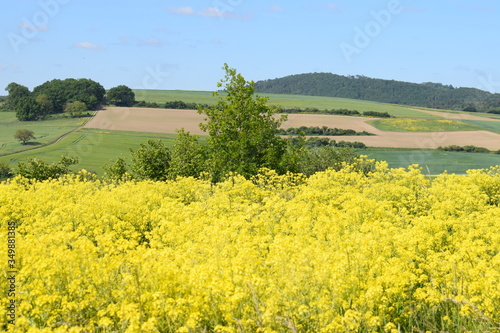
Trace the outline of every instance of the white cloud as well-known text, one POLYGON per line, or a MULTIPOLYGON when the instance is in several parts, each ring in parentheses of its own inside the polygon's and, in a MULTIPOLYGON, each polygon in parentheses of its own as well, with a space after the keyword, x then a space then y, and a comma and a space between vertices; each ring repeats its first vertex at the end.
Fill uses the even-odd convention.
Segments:
POLYGON ((87 42, 79 42, 74 44, 74 47, 79 48, 91 50, 102 50, 105 48, 103 47, 93 43, 87 42))
POLYGON ((180 7, 176 8, 168 7, 167 10, 168 12, 180 15, 193 16, 197 16, 217 18, 231 18, 236 19, 247 20, 251 17, 247 15, 243 16, 238 15, 233 11, 227 11, 219 9, 215 7, 211 7, 205 8, 201 10, 195 10, 191 7, 180 7))
POLYGON ((167 12, 168 11, 175 14, 186 15, 194 15, 195 13, 195 12, 192 7, 186 7, 172 8, 171 7, 167 8, 167 12))
POLYGON ((213 7, 210 7, 203 10, 199 13, 201 16, 212 17, 224 17, 229 13, 213 7))

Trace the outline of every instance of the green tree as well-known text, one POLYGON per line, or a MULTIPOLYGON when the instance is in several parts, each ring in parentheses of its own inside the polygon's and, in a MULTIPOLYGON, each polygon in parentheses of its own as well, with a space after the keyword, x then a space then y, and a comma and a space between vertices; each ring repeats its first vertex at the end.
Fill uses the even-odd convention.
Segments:
POLYGON ((85 103, 80 101, 74 101, 76 102, 67 103, 64 110, 65 112, 70 114, 71 117, 77 117, 82 116, 83 112, 87 111, 87 107, 85 103))
POLYGON ((26 145, 27 142, 33 139, 35 139, 34 133, 32 130, 26 129, 20 129, 16 131, 14 135, 14 138, 17 139, 22 142, 23 145, 26 145))
POLYGON ((105 171, 105 173, 104 178, 110 180, 115 181, 126 180, 130 178, 128 172, 128 168, 127 164, 123 158, 119 157, 119 158, 110 164, 108 165, 102 166, 105 171))
POLYGON ((43 94, 47 95, 52 102, 54 108, 53 112, 58 113, 63 112, 65 105, 69 102, 80 101, 86 104, 87 108, 92 110, 97 109, 104 99, 105 91, 104 87, 97 82, 87 79, 69 79, 61 80, 55 79, 44 83, 34 88, 33 93, 36 96, 43 94))
POLYGON ((69 157, 63 156, 59 162, 55 163, 49 164, 35 157, 29 159, 27 163, 19 162, 18 165, 18 174, 26 178, 31 179, 35 179, 41 181, 46 180, 51 178, 56 179, 70 172, 69 166, 73 165, 78 163, 78 159, 69 157))
POLYGON ((31 95, 31 93, 27 87, 21 85, 14 82, 13 82, 9 84, 8 85, 5 89, 8 93, 7 100, 6 99, 7 104, 7 108, 9 108, 15 110, 17 109, 17 106, 21 99, 32 96, 31 95))
POLYGON ((108 103, 113 104, 117 106, 127 106, 129 107, 134 105, 135 101, 135 93, 128 87, 124 85, 120 85, 110 89, 107 93, 107 97, 108 103))
POLYGON ((135 150, 132 150, 132 166, 131 166, 133 177, 140 179, 149 179, 157 181, 163 181, 167 180, 169 175, 170 161, 171 160, 170 151, 166 145, 159 140, 148 140, 147 144, 141 144, 139 149, 135 150))
POLYGON ((0 181, 2 181, 6 179, 11 178, 13 175, 12 171, 10 167, 6 162, 0 161, 0 181))
POLYGON ((225 79, 218 83, 218 87, 225 90, 224 94, 214 93, 219 98, 217 104, 210 108, 200 108, 199 113, 204 114, 206 123, 200 124, 200 128, 208 134, 208 167, 214 181, 218 181, 226 174, 230 172, 236 172, 246 177, 254 176, 261 167, 278 170, 286 148, 285 140, 276 135, 276 131, 287 117, 276 118, 275 114, 280 109, 266 105, 269 98, 254 96, 254 81, 245 81, 244 77, 226 64, 222 67, 226 71, 225 79))
POLYGON ((41 105, 36 102, 35 98, 29 96, 25 96, 27 97, 22 97, 16 100, 15 110, 16 112, 16 117, 21 121, 33 121, 39 119, 41 116, 41 105))
POLYGON ((40 116, 42 119, 46 117, 48 115, 52 113, 53 113, 54 107, 52 102, 48 96, 44 94, 41 94, 36 97, 35 101, 40 105, 40 116))
POLYGON ((322 146, 322 147, 310 149, 305 154, 301 156, 300 166, 298 171, 308 176, 318 172, 332 168, 339 171, 344 165, 343 163, 352 164, 356 156, 353 148, 337 148, 330 146, 322 146))
POLYGON ((169 172, 170 178, 174 179, 179 176, 184 177, 198 177, 205 169, 205 165, 207 157, 206 151, 206 147, 199 143, 199 137, 191 134, 183 129, 180 129, 173 145, 173 150, 171 156, 170 170, 169 172))

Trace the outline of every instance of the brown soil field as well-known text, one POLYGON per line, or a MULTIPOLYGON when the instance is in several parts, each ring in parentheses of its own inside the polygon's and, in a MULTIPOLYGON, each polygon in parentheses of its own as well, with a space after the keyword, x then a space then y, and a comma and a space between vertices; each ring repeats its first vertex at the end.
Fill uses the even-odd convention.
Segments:
MULTIPOLYGON (((359 141, 373 147, 416 148, 436 148, 440 146, 455 145, 473 145, 494 150, 500 149, 500 134, 484 131, 444 132, 421 133, 389 132, 381 131, 365 122, 373 118, 326 115, 291 114, 282 127, 319 126, 324 126, 361 131, 366 131, 377 135, 375 136, 347 136, 329 137, 336 140, 353 141, 359 141)), ((204 116, 199 114, 194 110, 179 110, 144 108, 130 108, 108 107, 107 109, 97 112, 96 116, 84 126, 90 128, 143 132, 166 133, 176 133, 177 129, 183 128, 193 134, 204 135, 205 133, 200 130, 198 124, 203 122, 204 116)), ((446 118, 442 113, 436 111, 436 115, 446 118)), ((483 120, 492 120, 487 118, 477 117, 483 120)))

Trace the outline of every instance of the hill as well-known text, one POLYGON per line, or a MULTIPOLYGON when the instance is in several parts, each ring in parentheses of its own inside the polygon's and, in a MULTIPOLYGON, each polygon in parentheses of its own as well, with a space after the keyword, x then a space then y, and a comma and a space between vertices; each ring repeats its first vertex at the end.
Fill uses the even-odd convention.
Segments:
POLYGON ((311 73, 307 74, 299 74, 256 82, 255 87, 256 92, 261 93, 289 94, 348 98, 395 104, 399 104, 431 108, 473 111, 487 111, 500 110, 500 94, 494 94, 475 88, 456 88, 450 85, 428 82, 419 84, 392 80, 379 79, 362 76, 343 76, 330 73, 311 73))

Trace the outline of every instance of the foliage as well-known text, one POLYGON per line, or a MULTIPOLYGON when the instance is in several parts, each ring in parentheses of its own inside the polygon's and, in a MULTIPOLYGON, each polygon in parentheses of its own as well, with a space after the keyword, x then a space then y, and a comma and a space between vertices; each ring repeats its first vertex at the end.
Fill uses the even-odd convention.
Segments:
POLYGON ((106 171, 103 178, 108 180, 115 181, 124 181, 132 179, 128 172, 128 168, 127 164, 123 158, 119 157, 114 161, 107 165, 104 165, 103 168, 106 171))
POLYGON ((298 128, 293 127, 285 129, 278 129, 276 134, 283 135, 298 135, 302 133, 305 135, 334 136, 348 136, 371 135, 375 135, 365 131, 359 132, 349 129, 330 128, 326 126, 318 127, 319 126, 311 127, 302 126, 298 128))
POLYGON ((15 107, 16 113, 16 117, 21 121, 32 121, 37 120, 43 118, 43 115, 41 107, 31 95, 27 97, 22 97, 16 100, 15 107))
POLYGON ((1 161, 0 162, 0 181, 2 181, 14 176, 13 172, 8 163, 1 161))
POLYGON ((478 153, 489 153, 490 151, 489 149, 482 147, 478 147, 473 145, 461 146, 455 145, 452 145, 443 147, 442 146, 438 147, 438 150, 451 151, 461 152, 478 153))
POLYGON ((134 105, 135 101, 135 93, 128 87, 124 85, 120 85, 110 89, 107 93, 107 100, 109 104, 113 104, 117 106, 124 106, 129 107, 134 105))
POLYGON ((43 119, 54 111, 54 107, 52 102, 48 96, 44 94, 39 94, 35 99, 35 100, 40 106, 40 119, 43 119))
POLYGON ((22 121, 37 120, 44 119, 49 113, 62 113, 67 103, 79 101, 84 103, 89 109, 96 109, 103 101, 105 90, 99 83, 88 79, 81 79, 77 80, 73 79, 60 80, 54 79, 34 88, 32 93, 25 87, 14 82, 9 84, 6 89, 9 93, 7 100, 9 108, 16 111, 17 118, 22 121))
POLYGON ((337 170, 340 170, 345 164, 352 164, 354 161, 356 156, 352 148, 334 148, 328 145, 312 149, 308 149, 306 153, 302 158, 298 171, 308 176, 315 174, 317 172, 324 171, 330 168, 337 170))
POLYGON ((132 150, 132 160, 133 162, 131 168, 133 176, 138 179, 148 179, 156 181, 166 181, 169 177, 169 172, 171 157, 169 148, 159 140, 148 140, 147 144, 141 144, 139 149, 132 150))
MULTIPOLYGON (((7 239, 8 226, 16 225, 17 315, 16 327, 7 325, 6 306, 1 309, 0 330, 15 332, 362 332, 494 332, 500 321, 500 273, 499 269, 500 231, 500 168, 470 171, 468 176, 441 175, 431 180, 415 168, 390 170, 381 162, 375 171, 365 174, 348 170, 320 172, 309 178, 293 174, 280 175, 265 169, 250 180, 235 175, 214 186, 208 181, 185 178, 167 182, 124 182, 120 184, 103 183, 84 172, 58 180, 31 182, 19 177, 0 184, 0 237, 7 239)), ((9 280, 2 278, 0 288, 7 291, 9 280)), ((0 302, 9 304, 7 293, 1 293, 0 302)), ((0 256, 7 258, 7 246, 0 248, 0 256)))
POLYGON ((200 144, 198 136, 192 135, 181 128, 173 144, 173 149, 171 155, 169 178, 174 179, 178 177, 199 177, 202 172, 206 172, 207 151, 206 146, 200 144))
POLYGON ((224 68, 226 73, 225 77, 217 86, 225 91, 224 95, 214 94, 219 97, 218 102, 211 108, 200 108, 198 112, 206 116, 204 124, 200 124, 200 128, 208 133, 208 159, 209 171, 216 182, 229 172, 235 172, 246 177, 255 175, 262 166, 272 169, 277 169, 285 152, 286 142, 275 133, 286 117, 277 118, 273 117, 279 109, 266 105, 269 98, 254 96, 254 82, 249 82, 225 63, 224 68))
POLYGON ((34 88, 33 93, 36 96, 43 94, 47 96, 52 101, 54 112, 59 113, 63 112, 66 104, 77 101, 83 102, 91 110, 97 109, 101 103, 103 103, 106 91, 99 83, 89 79, 73 79, 69 78, 64 80, 55 79, 44 83, 34 88))
POLYGON ((36 180, 41 181, 49 179, 57 179, 62 176, 70 173, 70 166, 78 163, 78 159, 64 156, 62 156, 60 161, 56 163, 49 164, 43 161, 36 157, 30 158, 27 163, 21 162, 18 163, 18 175, 25 178, 32 180, 36 180))
POLYGON ((17 108, 18 104, 21 99, 26 97, 30 97, 31 93, 27 87, 21 85, 14 82, 13 82, 9 84, 8 85, 5 89, 8 93, 6 100, 7 105, 6 106, 7 109, 17 110, 17 108))
POLYGON ((260 81, 255 84, 256 91, 262 93, 288 94, 339 97, 366 100, 378 102, 426 107, 433 108, 462 110, 466 108, 488 111, 500 107, 500 95, 473 88, 455 88, 451 86, 437 83, 425 83, 421 84, 371 78, 363 76, 344 76, 327 73, 310 73, 288 76, 270 80, 260 81), (470 101, 474 101, 473 106, 470 101))
POLYGON ((387 112, 368 111, 367 111, 365 111, 364 113, 363 111, 363 116, 368 117, 385 118, 393 118, 393 116, 392 116, 387 112))
POLYGON ((32 130, 26 129, 20 129, 16 131, 14 135, 14 138, 22 142, 23 146, 24 145, 29 141, 33 139, 35 139, 34 133, 32 130))
POLYGON ((87 112, 87 105, 83 102, 79 101, 75 101, 73 102, 67 103, 64 108, 64 112, 69 113, 71 117, 78 117, 82 115, 86 110, 87 112))

